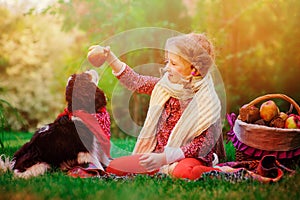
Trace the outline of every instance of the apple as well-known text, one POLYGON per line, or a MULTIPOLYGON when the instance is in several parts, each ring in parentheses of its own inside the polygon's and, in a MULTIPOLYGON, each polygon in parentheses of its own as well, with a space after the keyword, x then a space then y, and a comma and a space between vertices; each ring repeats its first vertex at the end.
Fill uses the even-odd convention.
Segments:
POLYGON ((106 49, 100 46, 95 46, 89 49, 91 50, 88 53, 87 58, 90 63, 95 67, 100 67, 106 60, 108 56, 109 50, 110 49, 106 49))
POLYGON ((239 111, 240 117, 243 122, 253 123, 261 118, 260 117, 259 109, 253 105, 249 106, 248 105, 247 103, 246 105, 242 106, 239 111))
POLYGON ((279 115, 280 118, 285 121, 288 117, 288 115, 286 113, 282 112, 280 112, 279 115))
POLYGON ((300 128, 300 116, 292 114, 290 114, 286 120, 285 123, 285 128, 292 129, 300 128))
POLYGON ((278 116, 274 118, 274 120, 273 118, 269 124, 270 127, 283 128, 285 128, 285 120, 284 120, 280 117, 278 116))
POLYGON ((260 116, 264 121, 268 122, 272 120, 274 118, 279 115, 279 109, 275 103, 274 101, 270 100, 265 102, 260 106, 260 116))

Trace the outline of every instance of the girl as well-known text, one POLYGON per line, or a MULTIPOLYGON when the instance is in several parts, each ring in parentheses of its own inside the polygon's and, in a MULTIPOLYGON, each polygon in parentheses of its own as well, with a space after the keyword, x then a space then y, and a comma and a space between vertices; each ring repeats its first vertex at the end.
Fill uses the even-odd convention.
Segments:
POLYGON ((199 34, 192 33, 173 37, 168 39, 165 46, 166 52, 166 64, 162 78, 140 75, 133 71, 129 66, 122 62, 111 52, 109 47, 102 47, 98 45, 90 46, 89 51, 88 58, 92 65, 99 66, 104 58, 108 62, 119 81, 129 89, 137 92, 151 95, 149 107, 146 119, 138 138, 134 149, 133 154, 139 154, 139 164, 151 172, 159 169, 163 173, 169 174, 175 177, 193 179, 200 173, 194 170, 199 166, 212 166, 212 162, 216 154, 220 157, 224 157, 225 153, 222 140, 221 123, 221 104, 215 90, 211 75, 209 71, 213 64, 215 58, 213 45, 204 34, 199 34))

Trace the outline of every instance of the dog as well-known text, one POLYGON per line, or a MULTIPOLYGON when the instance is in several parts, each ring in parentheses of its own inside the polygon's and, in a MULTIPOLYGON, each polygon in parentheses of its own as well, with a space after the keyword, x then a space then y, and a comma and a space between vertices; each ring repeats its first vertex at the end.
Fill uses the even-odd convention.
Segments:
POLYGON ((101 169, 109 164, 110 156, 110 120, 108 112, 106 110, 106 98, 104 92, 97 86, 99 79, 97 72, 93 70, 89 70, 83 73, 70 75, 66 86, 65 97, 67 105, 63 113, 59 114, 53 122, 38 129, 34 134, 30 141, 23 145, 14 155, 12 160, 11 167, 16 177, 27 178, 44 174, 48 170, 52 168, 59 168, 63 170, 68 170, 86 163, 92 163, 101 169))

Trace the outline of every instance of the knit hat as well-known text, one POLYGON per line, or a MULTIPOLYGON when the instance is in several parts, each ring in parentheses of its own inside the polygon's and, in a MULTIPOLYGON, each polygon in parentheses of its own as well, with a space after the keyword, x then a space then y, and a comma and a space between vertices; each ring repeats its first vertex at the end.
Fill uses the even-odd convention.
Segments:
POLYGON ((191 63, 191 64, 200 74, 203 78, 205 76, 212 65, 213 65, 215 57, 214 50, 212 43, 208 40, 206 36, 203 34, 190 33, 169 38, 166 43, 165 47, 166 51, 176 54, 180 56, 184 59, 191 63))

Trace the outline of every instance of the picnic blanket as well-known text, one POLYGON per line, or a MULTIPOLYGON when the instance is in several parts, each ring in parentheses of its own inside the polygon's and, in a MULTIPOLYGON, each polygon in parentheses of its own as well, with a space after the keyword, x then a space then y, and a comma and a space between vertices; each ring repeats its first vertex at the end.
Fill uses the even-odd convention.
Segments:
MULTIPOLYGON (((275 155, 266 155, 260 160, 248 161, 234 162, 236 161, 231 162, 221 163, 213 167, 201 166, 195 166, 198 172, 193 171, 193 173, 198 173, 198 178, 193 179, 193 181, 198 181, 209 178, 214 179, 219 179, 235 183, 244 181, 249 180, 253 180, 258 181, 262 183, 269 183, 276 182, 282 179, 285 174, 291 176, 295 174, 295 171, 288 168, 283 165, 277 161, 275 155)), ((123 176, 130 177, 134 176, 138 174, 146 174, 152 176, 157 176, 159 173, 129 173, 119 174, 109 173, 114 171, 109 169, 110 172, 105 171, 98 169, 92 164, 88 164, 86 167, 79 166, 72 169, 67 172, 69 176, 82 178, 99 177, 105 176, 118 177, 123 176)), ((125 166, 124 169, 129 168, 125 166)))
POLYGON ((232 162, 221 163, 214 167, 221 171, 212 171, 204 173, 202 176, 208 176, 212 178, 218 178, 227 180, 231 182, 240 182, 244 180, 256 180, 263 183, 269 183, 276 182, 282 179, 285 174, 291 176, 295 174, 295 170, 292 170, 286 167, 279 162, 274 155, 266 155, 260 160, 232 162))

